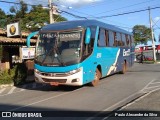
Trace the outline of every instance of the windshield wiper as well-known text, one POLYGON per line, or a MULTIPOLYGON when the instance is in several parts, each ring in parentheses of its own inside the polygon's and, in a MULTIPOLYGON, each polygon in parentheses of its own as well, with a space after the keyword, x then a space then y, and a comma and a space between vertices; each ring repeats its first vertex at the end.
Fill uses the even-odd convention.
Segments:
MULTIPOLYGON (((54 47, 55 52, 53 53, 58 55, 56 57, 59 62, 59 64, 60 62, 62 66, 66 66, 65 65, 61 58, 59 57, 60 53, 57 47, 54 47)), ((54 57, 55 57, 55 56, 54 55, 54 57)))
POLYGON ((53 56, 52 61, 53 62, 54 62, 54 58, 57 58, 58 62, 63 66, 64 66, 64 63, 63 63, 61 58, 59 57, 60 53, 59 54, 58 48, 54 47, 52 47, 54 48, 50 50, 46 55, 42 62, 43 65, 48 55, 52 54, 51 53, 54 54, 50 56, 53 56), (57 56, 54 55, 58 54, 57 55, 57 56), (52 52, 53 52, 54 53, 52 53, 52 52))

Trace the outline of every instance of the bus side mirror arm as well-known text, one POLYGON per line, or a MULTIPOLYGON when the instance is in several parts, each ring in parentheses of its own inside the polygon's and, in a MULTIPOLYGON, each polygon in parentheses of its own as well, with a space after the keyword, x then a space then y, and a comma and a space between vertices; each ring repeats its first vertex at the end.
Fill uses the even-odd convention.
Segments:
POLYGON ((85 40, 85 44, 88 45, 90 43, 91 35, 91 31, 89 27, 87 27, 86 32, 85 40))
POLYGON ((38 34, 38 31, 34 32, 33 32, 28 35, 27 40, 27 47, 30 47, 30 41, 31 37, 32 37, 37 34, 38 34))

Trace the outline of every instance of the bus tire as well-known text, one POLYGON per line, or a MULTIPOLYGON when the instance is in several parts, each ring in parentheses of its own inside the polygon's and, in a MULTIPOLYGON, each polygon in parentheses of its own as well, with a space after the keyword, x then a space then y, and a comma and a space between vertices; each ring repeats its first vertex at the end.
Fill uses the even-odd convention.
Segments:
POLYGON ((94 87, 98 85, 101 75, 101 73, 98 68, 97 68, 95 72, 95 75, 94 80, 89 84, 94 87))
POLYGON ((127 70, 127 64, 125 60, 122 67, 122 71, 119 73, 124 74, 125 74, 127 70))

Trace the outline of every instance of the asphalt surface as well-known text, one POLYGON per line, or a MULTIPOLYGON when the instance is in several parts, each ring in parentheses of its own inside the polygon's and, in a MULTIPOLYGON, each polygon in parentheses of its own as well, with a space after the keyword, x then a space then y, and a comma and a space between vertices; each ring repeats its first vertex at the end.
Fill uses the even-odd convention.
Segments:
MULTIPOLYGON (((143 117, 118 117, 114 116, 110 112, 114 110, 114 115, 116 111, 143 111, 147 110, 152 111, 160 111, 160 91, 158 90, 160 87, 160 64, 136 64, 124 75, 120 74, 116 74, 102 79, 100 82, 99 86, 95 87, 90 87, 86 85, 81 87, 54 87, 46 85, 37 84, 35 83, 17 87, 9 87, 0 89, 0 111, 14 112, 31 111, 31 112, 36 111, 44 112, 45 111, 58 111, 58 113, 62 113, 59 111, 70 111, 69 115, 72 116, 71 113, 74 114, 74 111, 83 111, 83 118, 79 115, 66 119, 81 119, 89 120, 96 119, 109 119, 113 120, 122 119, 143 119, 143 117), (108 115, 104 115, 105 112, 108 115)), ((54 116, 54 119, 65 119, 65 115, 61 118, 56 118, 60 116, 53 115, 55 112, 50 116, 54 116)), ((160 119, 160 118, 156 117, 145 117, 145 119, 160 119)), ((53 119, 53 118, 44 118, 47 119, 53 119)), ((17 119, 23 119, 21 118, 14 118, 17 119)), ((38 119, 43 119, 42 117, 38 119)))
POLYGON ((157 90, 152 91, 137 99, 129 103, 117 110, 111 113, 108 116, 99 118, 96 119, 105 120, 159 120, 160 118, 160 91, 157 87, 157 90))
MULTIPOLYGON (((144 94, 138 98, 128 103, 122 107, 119 108, 113 112, 108 115, 108 116, 100 118, 98 119, 105 120, 159 120, 160 118, 160 77, 158 77, 158 78, 152 81, 145 86, 142 90, 145 94, 144 94)), ((154 70, 151 72, 159 72, 153 68, 152 70, 154 70)), ((157 66, 159 66, 158 63, 157 66)), ((146 71, 148 71, 147 68, 146 71)))

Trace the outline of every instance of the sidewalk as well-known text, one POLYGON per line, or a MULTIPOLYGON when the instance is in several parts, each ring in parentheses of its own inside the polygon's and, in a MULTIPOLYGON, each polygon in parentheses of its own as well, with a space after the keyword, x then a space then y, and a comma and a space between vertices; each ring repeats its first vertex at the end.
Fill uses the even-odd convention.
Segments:
POLYGON ((134 111, 159 111, 160 114, 160 87, 159 90, 157 90, 153 92, 148 93, 134 101, 130 103, 121 109, 123 111, 131 111, 129 110, 134 111))
POLYGON ((160 87, 159 90, 157 90, 153 92, 148 93, 134 101, 124 106, 120 109, 111 114, 112 115, 103 119, 104 120, 160 120, 160 87))
POLYGON ((129 103, 125 106, 120 109, 120 110, 114 112, 116 113, 112 114, 115 117, 109 117, 103 120, 160 120, 160 87, 159 90, 145 94, 145 95, 130 103, 129 103), (115 115, 118 114, 118 116, 115 115))

